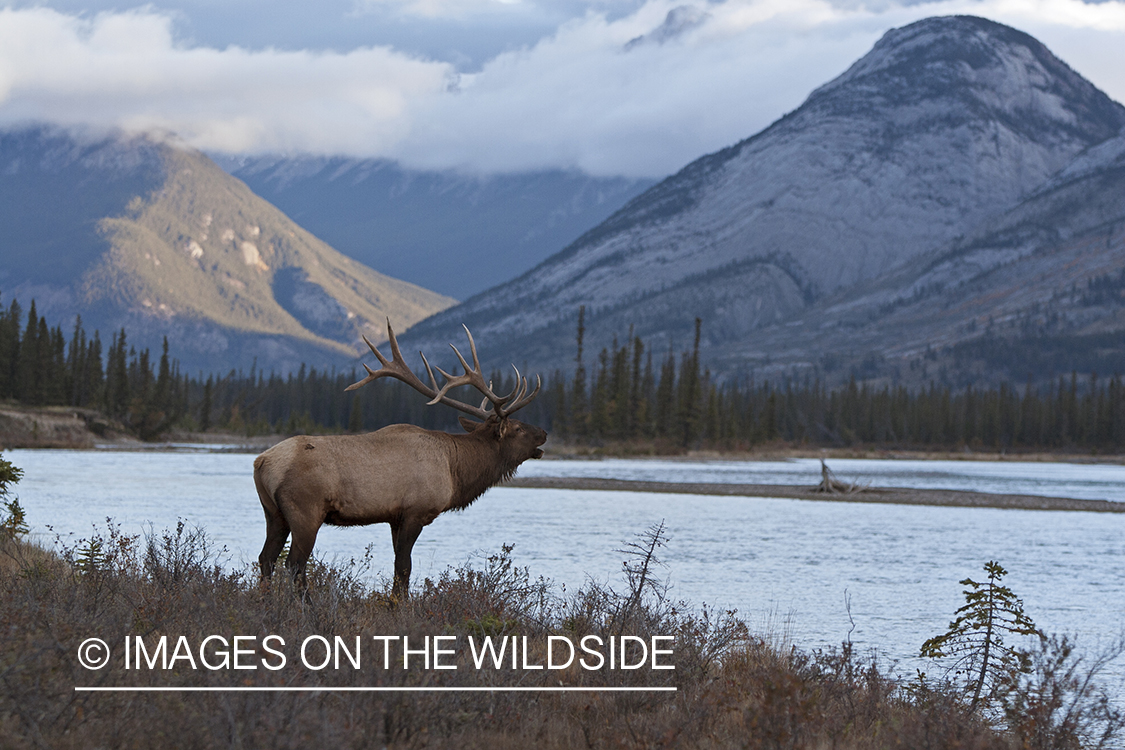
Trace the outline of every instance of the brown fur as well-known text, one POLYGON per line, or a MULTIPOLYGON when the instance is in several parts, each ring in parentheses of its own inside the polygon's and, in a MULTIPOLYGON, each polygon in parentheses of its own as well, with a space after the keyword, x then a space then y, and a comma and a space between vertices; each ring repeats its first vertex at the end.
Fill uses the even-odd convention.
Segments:
POLYGON ((293 535, 287 565, 293 575, 301 579, 321 525, 360 525, 390 523, 395 556, 394 596, 404 599, 408 593, 412 548, 422 528, 446 510, 462 510, 492 486, 511 476, 524 460, 541 457, 547 434, 541 429, 512 419, 491 417, 483 422, 460 421, 469 433, 461 435, 426 430, 410 425, 393 425, 369 434, 348 436, 299 436, 287 439, 260 455, 254 462, 254 480, 267 522, 266 540, 259 559, 263 582, 268 581, 285 541, 293 535))

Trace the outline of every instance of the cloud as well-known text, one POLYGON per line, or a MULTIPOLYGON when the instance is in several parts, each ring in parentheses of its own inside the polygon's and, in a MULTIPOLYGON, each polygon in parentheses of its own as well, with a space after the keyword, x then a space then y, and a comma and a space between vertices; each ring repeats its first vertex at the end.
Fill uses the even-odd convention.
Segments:
MULTIPOLYGON (((459 75, 453 63, 413 56, 382 45, 335 52, 188 46, 175 39, 170 15, 149 9, 83 18, 42 8, 0 10, 0 124, 42 119, 60 124, 171 130, 199 148, 231 152, 303 152, 396 158, 410 166, 490 172, 570 167, 601 175, 659 176, 760 130, 865 53, 886 29, 929 16, 964 12, 986 16, 1033 33, 1079 71, 1118 99, 1125 98, 1125 70, 1118 50, 1125 49, 1125 0, 1089 4, 1076 0, 945 0, 909 4, 888 0, 880 4, 824 0, 729 0, 709 3, 674 0, 650 0, 614 14, 586 7, 534 44, 493 56, 474 73, 459 75)), ((438 0, 409 8, 447 14, 494 6, 490 0, 438 0)))
POLYGON ((435 167, 457 164, 464 168, 512 170, 564 165, 598 174, 663 175, 697 157, 747 137, 800 104, 812 89, 832 78, 867 51, 886 29, 932 15, 976 13, 1030 28, 1050 43, 1051 35, 1067 43, 1058 51, 1073 63, 1099 49, 1104 58, 1092 67, 1102 74, 1093 78, 1120 98, 1125 91, 1124 65, 1106 65, 1125 45, 1125 4, 1110 1, 1093 7, 1074 0, 972 2, 963 0, 906 5, 888 3, 878 11, 820 0, 732 1, 685 7, 674 2, 649 2, 636 12, 611 22, 598 13, 571 21, 531 48, 498 55, 462 86, 460 97, 444 97, 425 102, 426 112, 400 147, 400 156, 413 163, 435 167), (1071 43, 1080 38, 1091 48, 1071 43))
POLYGON ((233 152, 306 150, 321 153, 376 154, 390 150, 411 131, 416 103, 443 93, 455 71, 449 63, 416 59, 384 47, 359 48, 346 53, 181 47, 173 39, 169 16, 147 10, 124 13, 101 13, 88 20, 41 8, 28 10, 0 10, 0 122, 7 124, 35 121, 144 130, 171 130, 199 148, 233 152))
POLYGON ((879 28, 835 29, 827 35, 813 19, 837 13, 825 3, 789 0, 785 2, 713 5, 704 12, 687 13, 671 2, 651 2, 637 12, 612 22, 597 13, 570 22, 532 48, 499 55, 461 85, 460 94, 425 102, 426 113, 400 148, 405 160, 431 166, 458 163, 464 168, 513 170, 530 167, 566 166, 598 174, 663 175, 694 158, 752 134, 783 113, 797 106, 813 88, 835 75, 871 46, 883 30, 879 28), (691 18, 693 23, 677 24, 676 19, 691 18))
POLYGON ((361 7, 374 8, 384 7, 404 16, 419 16, 425 18, 463 18, 473 16, 486 15, 504 11, 514 6, 525 5, 518 0, 362 0, 361 7))
POLYGON ((491 17, 508 26, 520 18, 554 19, 558 22, 564 19, 582 15, 588 10, 594 10, 616 16, 630 13, 643 4, 645 0, 355 0, 355 9, 359 12, 382 12, 405 18, 460 20, 491 17))

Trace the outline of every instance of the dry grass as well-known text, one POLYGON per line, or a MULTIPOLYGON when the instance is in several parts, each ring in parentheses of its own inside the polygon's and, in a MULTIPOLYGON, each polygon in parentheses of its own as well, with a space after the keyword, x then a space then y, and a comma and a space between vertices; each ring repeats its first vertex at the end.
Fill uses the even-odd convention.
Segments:
POLYGON ((565 596, 513 564, 506 550, 475 566, 467 565, 424 582, 408 605, 389 607, 386 591, 363 584, 363 563, 346 568, 311 566, 309 596, 303 601, 280 574, 264 592, 247 572, 224 571, 203 532, 182 527, 141 540, 109 529, 105 535, 53 553, 9 536, 0 541, 0 744, 4 748, 237 748, 525 747, 1015 748, 1010 736, 968 712, 953 690, 908 690, 847 647, 828 653, 804 653, 753 635, 734 614, 691 609, 669 600, 651 585, 645 553, 655 551, 651 536, 632 548, 628 577, 618 590, 597 583, 565 596), (528 662, 541 664, 547 635, 675 635, 674 671, 475 669, 463 645, 468 637, 523 635, 535 646, 528 662), (126 636, 186 638, 195 645, 211 634, 284 637, 290 661, 283 670, 194 670, 181 661, 175 670, 124 670, 119 656, 100 672, 83 669, 75 655, 86 637, 97 636, 119 649, 126 636), (295 644, 309 636, 401 635, 416 643, 426 636, 458 636, 457 670, 386 669, 366 648, 362 668, 316 671, 297 664, 295 644), (308 693, 76 693, 74 686, 538 686, 561 685, 673 685, 675 693, 308 693))

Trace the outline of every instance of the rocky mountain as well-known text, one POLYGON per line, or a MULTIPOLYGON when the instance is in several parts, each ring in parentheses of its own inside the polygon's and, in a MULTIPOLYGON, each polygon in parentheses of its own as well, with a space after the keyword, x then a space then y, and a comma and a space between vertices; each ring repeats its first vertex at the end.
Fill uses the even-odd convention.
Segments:
POLYGON ((1125 133, 1087 150, 1014 208, 999 215, 974 232, 877 279, 821 301, 783 326, 764 328, 753 337, 716 355, 728 365, 751 366, 764 374, 794 367, 814 368, 844 376, 885 377, 920 386, 933 378, 957 386, 986 382, 1041 380, 1071 373, 1125 374, 1125 133))
POLYGON ((817 365, 830 352, 842 353, 835 362, 908 356, 910 346, 940 345, 943 329, 920 304, 928 293, 934 305, 949 302, 954 288, 967 295, 986 266, 1005 279, 1013 260, 1062 250, 1068 222, 1098 223, 1104 208, 1088 202, 1088 222, 1064 207, 1090 185, 1105 162, 1091 149, 1114 138, 1125 125, 1125 110, 1028 35, 985 19, 960 16, 927 19, 887 33, 868 54, 761 133, 696 161, 634 199, 610 218, 532 270, 425 321, 411 332, 412 342, 431 349, 455 337, 458 324, 468 323, 483 348, 536 366, 562 366, 573 356, 574 323, 579 306, 586 305, 588 348, 595 351, 631 328, 658 347, 688 345, 695 316, 704 319, 704 353, 723 373, 744 372, 751 368, 817 365), (903 351, 891 352, 876 320, 914 310, 922 328, 903 327, 903 351))
POLYGON ((0 226, 5 227, 0 265, 0 285, 6 302, 18 297, 25 306, 34 296, 42 313, 68 327, 79 312, 87 329, 99 328, 104 336, 124 325, 134 344, 158 347, 164 334, 186 369, 219 370, 252 366, 289 370, 304 362, 320 366, 351 361, 363 346, 359 335, 385 340, 386 315, 405 327, 454 303, 450 298, 376 272, 334 250, 195 150, 147 138, 115 136, 80 137, 43 127, 0 133, 0 226))
POLYGON ((218 163, 307 229, 348 256, 391 275, 462 300, 528 270, 596 225, 655 182, 647 179, 601 178, 559 170, 484 176, 408 170, 389 160, 301 157, 215 158, 218 163))

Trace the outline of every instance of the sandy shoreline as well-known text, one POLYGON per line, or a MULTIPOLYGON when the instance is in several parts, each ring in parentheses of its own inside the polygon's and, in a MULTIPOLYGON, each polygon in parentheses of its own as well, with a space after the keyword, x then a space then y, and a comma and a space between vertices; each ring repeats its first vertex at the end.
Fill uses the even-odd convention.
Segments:
POLYGON ((619 491, 799 499, 803 500, 945 506, 1115 513, 1125 513, 1125 503, 1096 500, 986 493, 954 490, 898 488, 872 488, 850 493, 819 493, 810 486, 708 483, 688 483, 590 478, 534 477, 516 477, 502 485, 507 487, 551 489, 619 491))

